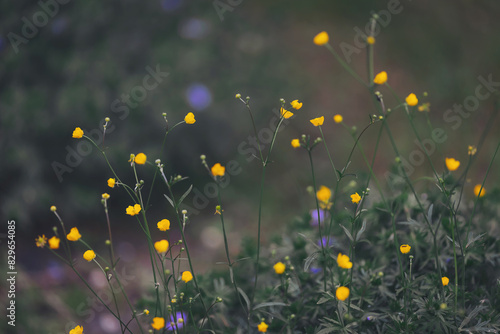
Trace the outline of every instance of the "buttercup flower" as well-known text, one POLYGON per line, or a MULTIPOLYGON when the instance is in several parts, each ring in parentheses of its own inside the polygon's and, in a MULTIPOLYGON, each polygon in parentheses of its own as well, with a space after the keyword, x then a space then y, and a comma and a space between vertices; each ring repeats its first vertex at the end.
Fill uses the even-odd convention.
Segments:
POLYGON ((43 248, 47 242, 47 237, 46 239, 45 235, 41 235, 43 236, 39 236, 35 239, 36 243, 36 246, 39 247, 43 248))
POLYGON ((315 44, 320 46, 325 44, 328 43, 329 39, 329 36, 327 32, 323 31, 322 31, 314 37, 313 41, 315 44))
POLYGON ((148 309, 144 309, 143 312, 145 315, 149 315, 150 311, 148 309))
POLYGON ((60 244, 60 239, 55 236, 54 236, 48 240, 49 248, 52 249, 58 249, 60 244))
POLYGON ((349 296, 350 295, 350 291, 349 288, 342 286, 341 286, 336 289, 336 295, 337 299, 338 299, 342 301, 346 300, 349 296))
POLYGON ((280 111, 282 116, 286 119, 287 119, 293 116, 294 114, 292 112, 285 110, 287 109, 281 108, 280 111))
POLYGON ((139 214, 139 213, 141 210, 141 206, 138 204, 133 205, 135 206, 128 206, 126 209, 126 214, 133 216, 139 214))
POLYGON ((116 180, 113 178, 109 178, 107 181, 108 186, 112 188, 114 188, 116 180))
POLYGON ((375 44, 375 40, 376 41, 374 37, 373 36, 369 36, 369 38, 368 36, 366 42, 371 45, 375 44))
POLYGON ((449 277, 448 279, 445 275, 443 278, 442 276, 442 282, 443 286, 447 286, 449 283, 449 277))
POLYGON ((75 138, 82 138, 83 134, 84 134, 83 130, 79 127, 76 127, 74 131, 73 132, 72 137, 75 138))
POLYGON ((186 283, 187 283, 193 279, 193 276, 191 272, 189 271, 184 271, 182 274, 181 279, 186 283))
POLYGON ((147 160, 147 156, 143 153, 140 153, 135 156, 134 161, 137 164, 141 164, 139 165, 145 164, 146 160, 147 160))
POLYGON ((54 212, 57 210, 56 206, 51 206, 50 209, 53 213, 54 212))
POLYGON ((331 190, 327 187, 322 185, 318 191, 317 190, 316 196, 319 201, 326 203, 328 203, 329 199, 330 199, 332 194, 331 190))
POLYGON ((486 193, 486 191, 484 187, 481 190, 481 184, 477 184, 474 188, 474 193, 476 197, 481 197, 485 195, 486 193))
POLYGON ((102 195, 102 199, 109 199, 110 197, 110 195, 106 193, 103 193, 102 195))
POLYGON ((83 327, 81 326, 76 326, 74 329, 70 330, 69 334, 83 334, 83 327))
POLYGON ((414 106, 418 104, 418 100, 415 94, 413 93, 411 93, 411 94, 407 96, 405 100, 408 105, 410 106, 414 106))
POLYGON ((428 103, 423 103, 422 105, 418 106, 418 111, 421 112, 425 111, 428 112, 430 111, 430 103, 426 102, 428 103))
POLYGON ((93 260, 96 256, 95 252, 92 250, 88 250, 83 254, 83 258, 89 262, 93 260))
POLYGON ((361 198, 361 196, 357 193, 353 194, 351 196, 352 203, 358 204, 360 202, 361 198))
POLYGON ((286 265, 281 262, 277 262, 279 263, 276 263, 273 267, 276 273, 276 274, 280 274, 280 275, 284 273, 286 268, 286 265))
POLYGON ((157 226, 160 231, 165 231, 169 230, 170 226, 170 221, 167 219, 163 219, 157 223, 157 226))
POLYGON ((71 228, 69 235, 68 233, 67 235, 67 239, 70 241, 78 241, 81 237, 81 235, 76 227, 71 228))
POLYGON ((157 317, 153 318, 153 323, 151 324, 152 328, 158 330, 162 330, 165 326, 165 319, 162 317, 157 317))
POLYGON ((291 106, 295 109, 298 110, 302 107, 303 103, 301 103, 297 100, 295 100, 291 102, 291 106))
POLYGON ((300 143, 299 139, 293 139, 291 142, 291 146, 294 148, 296 148, 300 147, 300 143))
POLYGON ((339 252, 337 259, 338 266, 344 269, 348 269, 352 268, 353 265, 348 256, 343 254, 339 252))
POLYGON ((468 154, 472 156, 476 154, 477 152, 477 148, 475 146, 469 145, 468 148, 468 154))
POLYGON ((449 171, 454 171, 458 169, 461 163, 453 158, 446 158, 445 161, 446 166, 449 171))
POLYGON ((263 321, 258 325, 258 331, 261 332, 265 332, 263 333, 267 332, 268 325, 263 321))
POLYGON ((309 121, 313 124, 313 125, 317 127, 318 126, 323 125, 324 121, 324 116, 320 116, 322 117, 315 118, 309 121))
POLYGON ((224 176, 225 172, 225 167, 220 164, 221 163, 216 163, 211 169, 212 175, 215 176, 220 176, 220 177, 224 176))
POLYGON ((184 121, 188 124, 194 124, 196 121, 193 113, 191 112, 190 112, 185 116, 184 121))
POLYGON ((155 242, 154 246, 158 253, 165 253, 168 249, 169 245, 168 241, 163 239, 157 242, 155 242))
POLYGON ((386 71, 381 71, 383 72, 378 73, 375 77, 373 81, 376 84, 381 85, 387 82, 388 76, 386 71))
POLYGON ((410 252, 411 248, 412 247, 407 244, 404 244, 400 246, 400 250, 402 254, 406 254, 410 252))
POLYGON ((343 116, 339 114, 338 114, 334 116, 333 119, 335 123, 341 123, 343 120, 343 116))

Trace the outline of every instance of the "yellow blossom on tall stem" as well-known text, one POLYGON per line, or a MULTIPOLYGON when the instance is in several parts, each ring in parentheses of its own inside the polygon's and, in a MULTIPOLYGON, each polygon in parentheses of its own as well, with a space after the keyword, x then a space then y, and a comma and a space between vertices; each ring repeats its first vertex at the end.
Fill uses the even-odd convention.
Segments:
POLYGON ((102 199, 106 200, 110 198, 110 195, 106 193, 103 193, 102 195, 102 199))
POLYGON ((60 238, 54 236, 48 240, 49 248, 52 249, 59 249, 60 243, 60 238))
POLYGON ((445 275, 443 278, 442 276, 442 284, 443 286, 447 286, 449 283, 449 277, 448 279, 445 275))
POLYGON ((481 197, 485 195, 486 193, 486 191, 484 187, 481 190, 482 185, 481 184, 477 184, 474 188, 474 193, 476 197, 481 197))
POLYGON ((337 259, 338 266, 344 269, 348 269, 352 268, 353 265, 348 256, 343 254, 339 252, 337 259))
POLYGON ((332 195, 331 189, 327 187, 322 185, 318 191, 317 190, 316 196, 319 201, 324 203, 328 203, 332 195))
POLYGON ((109 178, 107 181, 108 186, 112 188, 116 187, 115 186, 116 180, 113 178, 109 178))
POLYGON ((84 133, 82 129, 80 127, 76 127, 72 134, 73 139, 74 138, 78 138, 76 139, 82 138, 84 133))
POLYGON ((221 163, 217 163, 211 168, 211 172, 213 176, 220 176, 220 177, 224 176, 225 172, 225 167, 220 164, 221 163))
POLYGON ((280 275, 284 273, 286 268, 286 265, 281 262, 277 262, 273 267, 276 273, 280 275))
POLYGON ((141 210, 141 206, 138 204, 133 205, 135 206, 128 206, 126 209, 126 214, 133 216, 139 214, 141 210))
POLYGON ((322 117, 315 118, 310 120, 310 121, 313 125, 317 127, 318 126, 323 125, 324 121, 324 116, 320 116, 322 117))
POLYGON ((369 36, 369 38, 368 36, 366 40, 367 44, 373 45, 374 44, 375 44, 376 41, 374 37, 373 36, 369 36))
POLYGON ((157 223, 157 226, 160 231, 166 231, 170 229, 170 221, 167 219, 163 219, 157 223))
POLYGON ((446 166, 449 171, 454 171, 458 169, 460 165, 460 163, 459 161, 454 159, 455 158, 446 158, 445 161, 446 166))
POLYGON ((268 326, 263 320, 258 326, 258 330, 259 332, 263 332, 266 333, 267 331, 268 326))
POLYGON ((297 100, 295 100, 290 103, 293 108, 297 110, 301 109, 301 108, 303 104, 304 103, 301 103, 297 100))
POLYGON ((153 321, 153 323, 151 325, 153 329, 158 330, 163 330, 165 327, 165 319, 162 317, 156 317, 152 319, 153 321))
POLYGON ((288 111, 282 107, 280 110, 281 114, 283 117, 283 118, 287 119, 293 116, 294 114, 292 112, 288 111))
POLYGON ((189 271, 184 271, 182 274, 181 279, 186 283, 187 283, 193 279, 193 276, 191 272, 189 271))
POLYGON ((418 100, 415 94, 413 93, 411 93, 411 94, 407 96, 405 100, 409 107, 410 106, 414 106, 418 104, 418 100))
POLYGON ((353 194, 351 196, 352 203, 358 204, 360 202, 361 198, 361 196, 357 193, 353 194))
POLYGON ((92 250, 88 250, 83 254, 83 258, 89 262, 93 260, 96 256, 95 252, 92 250))
POLYGON ((163 239, 157 242, 155 242, 154 246, 158 253, 164 253, 168 251, 169 245, 168 241, 163 239))
POLYGON ((327 32, 323 31, 322 31, 315 36, 313 40, 314 44, 318 45, 320 46, 325 44, 328 43, 329 39, 329 36, 327 32))
POLYGON ((402 254, 406 254, 410 252, 411 248, 411 246, 407 244, 403 244, 400 246, 400 250, 402 254))
POLYGON ((81 326, 76 326, 75 328, 70 330, 69 334, 83 334, 83 327, 81 326))
POLYGON ((43 248, 46 245, 47 241, 47 237, 46 239, 45 235, 41 235, 43 236, 39 236, 35 239, 36 243, 36 246, 39 247, 43 248))
POLYGON ((146 163, 147 157, 144 153, 140 153, 135 156, 134 161, 136 164, 140 164, 141 165, 146 163))
POLYGON ((334 122, 337 123, 341 123, 343 120, 343 116, 339 114, 336 114, 333 118, 334 122))
POLYGON ((194 124, 196 122, 194 114, 191 112, 189 112, 185 117, 184 119, 187 124, 194 124))
POLYGON ((81 237, 81 235, 76 227, 71 228, 69 235, 68 233, 67 235, 67 239, 70 241, 78 241, 81 237))
POLYGON ((291 146, 294 148, 296 148, 300 147, 300 143, 299 139, 293 139, 291 142, 291 146))
POLYGON ((341 300, 342 301, 346 300, 349 297, 350 293, 350 289, 344 286, 341 286, 336 289, 336 295, 337 299, 341 300))
POLYGON ((381 85, 387 82, 388 76, 386 71, 381 71, 383 72, 378 73, 375 77, 373 81, 376 84, 381 85))

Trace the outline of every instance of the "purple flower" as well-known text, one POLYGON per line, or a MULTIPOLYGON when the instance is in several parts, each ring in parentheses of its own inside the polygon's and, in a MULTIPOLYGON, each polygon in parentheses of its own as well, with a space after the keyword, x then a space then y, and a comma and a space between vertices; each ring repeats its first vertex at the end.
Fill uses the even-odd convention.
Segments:
POLYGON ((317 241, 318 246, 323 247, 329 247, 333 246, 335 242, 335 238, 333 236, 327 237, 328 236, 323 236, 322 239, 317 241))
POLYGON ((187 314, 183 312, 176 312, 175 316, 175 318, 173 314, 170 319, 170 322, 167 322, 166 327, 166 329, 172 331, 181 329, 186 321, 187 321, 187 314), (180 323, 179 319, 181 319, 180 323))
POLYGON ((316 274, 320 273, 322 270, 321 268, 317 267, 310 267, 310 269, 311 273, 316 274))
MULTIPOLYGON (((319 222, 318 221, 318 210, 316 209, 310 210, 311 220, 310 222, 311 226, 317 226, 319 222)), ((323 222, 329 217, 329 213, 325 210, 321 210, 320 208, 319 213, 319 217, 321 221, 322 222, 323 222)))

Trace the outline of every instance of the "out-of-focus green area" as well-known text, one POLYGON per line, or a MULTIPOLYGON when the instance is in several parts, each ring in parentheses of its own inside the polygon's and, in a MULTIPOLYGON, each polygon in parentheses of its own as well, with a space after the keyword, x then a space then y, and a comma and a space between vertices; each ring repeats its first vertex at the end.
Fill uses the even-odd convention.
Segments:
MULTIPOLYGON (((320 135, 308 120, 323 115, 326 119, 323 129, 335 162, 342 167, 354 143, 347 130, 332 121, 333 114, 342 114, 346 125, 364 128, 374 110, 369 93, 344 70, 325 48, 314 45, 311 39, 322 30, 329 32, 331 45, 366 79, 366 49, 358 44, 357 29, 364 30, 373 12, 379 13, 383 24, 375 40, 375 70, 387 70, 391 86, 403 97, 412 92, 429 104, 432 125, 443 129, 448 139, 431 155, 436 166, 443 171, 445 155, 467 161, 467 145, 476 144, 488 123, 492 128, 470 172, 466 192, 471 196, 473 186, 481 181, 498 140, 498 119, 488 122, 500 86, 494 84, 480 90, 484 97, 472 112, 446 113, 455 106, 471 102, 482 82, 479 76, 500 83, 499 3, 495 1, 367 1, 197 1, 175 0, 149 1, 71 1, 53 6, 54 2, 18 1, 0 4, 0 86, 1 208, 3 220, 14 219, 17 223, 19 267, 37 272, 46 268, 48 252, 36 249, 34 239, 39 233, 49 235, 57 221, 48 208, 55 204, 67 226, 78 226, 88 241, 99 247, 108 236, 100 196, 108 191, 112 224, 118 237, 142 249, 127 237, 137 232, 135 221, 124 213, 131 200, 119 189, 108 189, 106 181, 112 174, 99 152, 70 137, 76 125, 99 140, 104 117, 112 118, 103 146, 112 164, 123 180, 133 185, 134 177, 128 162, 130 153, 146 152, 150 161, 161 158, 169 175, 180 174, 191 179, 178 188, 179 196, 191 183, 205 197, 210 197, 210 179, 199 160, 200 154, 207 154, 209 164, 236 161, 242 170, 231 178, 222 195, 234 249, 244 235, 255 236, 260 165, 251 155, 252 126, 244 105, 233 97, 237 93, 250 97, 258 129, 267 128, 281 97, 288 101, 299 99, 304 105, 278 135, 266 182, 264 206, 264 232, 275 230, 298 214, 310 210, 311 201, 305 190, 311 181, 306 152, 291 149, 290 140, 303 134, 320 135), (170 127, 183 119, 192 110, 198 121, 193 125, 182 124, 169 135, 164 152, 159 152, 166 126, 161 113, 166 112, 170 127), (349 46, 353 52, 348 58, 341 51, 349 46)), ((202 243, 218 229, 214 200, 203 201, 193 193, 185 202, 194 209, 188 231, 201 257, 211 245, 202 243)), ((390 120, 403 156, 410 160, 412 152, 419 149, 402 109, 390 120)), ((382 181, 395 156, 384 136, 375 166, 382 181)), ((316 151, 318 183, 332 186, 334 182, 326 154, 322 148, 316 151)), ((163 199, 164 187, 155 185, 151 210, 153 222, 169 214, 168 203, 163 199)), ((360 142, 370 157, 379 126, 369 130, 360 142)), ((353 172, 366 172, 366 167, 357 150, 350 168, 353 172)), ((150 166, 139 166, 139 177, 150 183, 155 170, 150 166)), ((415 115, 423 138, 431 138, 424 115, 415 115)), ((416 168, 411 178, 432 174, 427 161, 416 168)), ((380 87, 389 108, 397 105, 386 88, 380 87)), ((493 172, 486 187, 495 187, 499 176, 493 172)))

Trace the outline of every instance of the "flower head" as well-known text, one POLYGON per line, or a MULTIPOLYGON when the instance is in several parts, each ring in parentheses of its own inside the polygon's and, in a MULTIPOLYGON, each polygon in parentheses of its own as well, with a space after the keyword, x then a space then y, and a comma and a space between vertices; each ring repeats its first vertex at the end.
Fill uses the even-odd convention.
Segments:
POLYGON ((442 285, 445 286, 449 284, 449 278, 445 276, 443 277, 442 278, 442 285))
POLYGON ((105 199, 106 200, 110 198, 110 195, 106 193, 103 193, 102 195, 102 199, 105 199))
POLYGON ((157 226, 160 231, 166 231, 170 229, 170 221, 167 219, 163 219, 157 223, 157 226))
POLYGON ((313 125, 317 127, 318 126, 323 125, 324 121, 324 116, 320 116, 322 117, 315 118, 309 121, 313 124, 313 125))
POLYGON ((388 76, 386 71, 381 71, 383 72, 378 73, 375 77, 373 81, 376 84, 381 85, 387 82, 388 76))
POLYGON ((54 236, 48 240, 49 248, 52 249, 58 249, 60 244, 60 238, 58 238, 55 236, 54 236))
POLYGON ((78 138, 76 139, 82 138, 82 137, 84 133, 82 129, 80 127, 76 127, 74 131, 73 132, 72 137, 74 138, 78 138))
POLYGON ((446 166, 449 171, 454 171, 458 169, 460 165, 460 163, 459 161, 454 159, 455 158, 446 158, 445 161, 446 166))
POLYGON ((259 332, 263 332, 266 333, 267 331, 268 326, 263 320, 258 326, 258 330, 259 332))
POLYGON ((75 328, 70 330, 69 334, 83 334, 83 327, 81 326, 76 326, 75 328))
POLYGON ((374 37, 373 36, 369 36, 369 38, 368 36, 366 40, 367 44, 373 45, 374 44, 375 44, 376 41, 374 37))
POLYGON ((39 247, 43 248, 46 245, 47 241, 47 237, 46 239, 45 235, 41 235, 43 236, 39 236, 35 239, 36 243, 36 246, 39 247))
POLYGON ((165 319, 162 317, 157 317, 153 318, 153 323, 151 324, 152 328, 158 330, 162 330, 165 326, 165 319))
POLYGON ((191 112, 190 112, 185 116, 184 121, 188 124, 194 124, 196 121, 193 113, 191 112))
POLYGON ((281 262, 277 262, 273 267, 276 273, 280 275, 284 273, 286 268, 286 265, 281 262))
POLYGON ((418 104, 418 100, 415 94, 413 93, 411 93, 411 94, 407 96, 405 100, 408 105, 410 106, 414 106, 418 104))
POLYGON ((143 312, 145 315, 149 315, 150 311, 148 309, 144 309, 143 312))
POLYGON ((136 204, 133 206, 128 206, 126 209, 126 214, 133 216, 139 214, 141 210, 141 208, 140 204, 136 204))
POLYGON ((323 31, 321 32, 315 36, 313 40, 314 44, 318 45, 320 46, 325 44, 328 43, 329 39, 329 36, 327 32, 323 31))
POLYGON ((303 104, 304 103, 301 103, 297 100, 295 100, 290 103, 293 108, 297 110, 301 109, 301 108, 303 104))
POLYGON ((54 212, 57 210, 56 206, 51 206, 50 209, 53 213, 54 212))
POLYGON ((169 245, 168 241, 163 239, 157 242, 155 242, 154 246, 157 252, 160 253, 164 253, 168 251, 169 245))
POLYGON ((344 286, 341 286, 336 289, 336 295, 337 299, 341 300, 342 301, 346 300, 349 297, 350 293, 350 289, 344 286))
POLYGON ((280 112, 283 117, 283 118, 287 119, 293 116, 294 114, 292 112, 288 111, 282 107, 280 110, 280 112))
POLYGON ((339 114, 336 114, 333 118, 334 122, 337 123, 341 123, 343 120, 343 116, 339 114))
POLYGON ((400 246, 400 250, 402 254, 406 254, 410 252, 411 248, 411 246, 407 244, 404 244, 400 246))
POLYGON ((83 254, 83 258, 89 262, 93 260, 96 256, 95 252, 92 250, 88 250, 83 254))
POLYGON ((67 239, 70 241, 78 241, 81 237, 81 235, 76 227, 71 228, 69 235, 68 233, 67 235, 67 239))
POLYGON ((476 154, 477 152, 477 148, 475 146, 469 145, 468 148, 468 155, 471 155, 472 156, 476 154))
POLYGON ((291 146, 294 148, 296 148, 300 147, 300 143, 299 139, 293 139, 291 142, 291 146))
POLYGON ((484 187, 481 189, 482 185, 481 184, 477 184, 474 188, 474 193, 476 197, 481 197, 485 195, 486 193, 486 191, 484 187))
POLYGON ((220 164, 221 163, 216 163, 213 167, 212 165, 211 171, 213 176, 218 176, 223 177, 225 173, 225 167, 220 164))
POLYGON ((337 259, 338 266, 344 269, 348 269, 352 268, 353 265, 348 256, 343 254, 339 252, 337 259))
POLYGON ((147 156, 143 153, 140 153, 135 156, 134 161, 137 164, 141 164, 139 165, 145 164, 146 160, 147 160, 147 156))
POLYGON ((322 185, 318 191, 317 190, 316 196, 318 200, 324 203, 328 203, 330 199, 332 194, 331 190, 327 187, 322 185))
POLYGON ((182 274, 181 279, 186 283, 187 283, 193 279, 193 276, 191 272, 189 271, 184 271, 182 274))
POLYGON ((361 197, 356 191, 356 193, 351 195, 352 204, 353 203, 358 204, 360 202, 361 198, 361 197))
POLYGON ((175 312, 177 313, 171 315, 170 318, 170 322, 166 324, 166 329, 170 331, 175 331, 180 330, 183 326, 185 321, 187 321, 187 314, 184 312, 175 312))
POLYGON ((109 178, 107 181, 108 186, 112 188, 114 188, 116 180, 113 178, 109 178))
POLYGON ((418 107, 418 111, 421 112, 430 112, 430 104, 431 103, 427 102, 425 103, 424 103, 419 106, 418 107))

